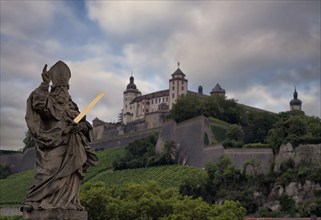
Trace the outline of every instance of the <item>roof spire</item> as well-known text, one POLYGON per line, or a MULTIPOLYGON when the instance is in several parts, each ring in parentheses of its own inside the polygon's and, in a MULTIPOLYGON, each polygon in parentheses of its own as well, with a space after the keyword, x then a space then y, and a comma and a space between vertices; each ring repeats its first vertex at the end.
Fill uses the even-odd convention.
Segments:
POLYGON ((178 69, 180 66, 180 62, 178 60, 178 64, 177 62, 178 65, 178 69))
POLYGON ((297 99, 298 98, 298 94, 296 90, 296 86, 295 85, 295 90, 293 94, 294 99, 297 99))

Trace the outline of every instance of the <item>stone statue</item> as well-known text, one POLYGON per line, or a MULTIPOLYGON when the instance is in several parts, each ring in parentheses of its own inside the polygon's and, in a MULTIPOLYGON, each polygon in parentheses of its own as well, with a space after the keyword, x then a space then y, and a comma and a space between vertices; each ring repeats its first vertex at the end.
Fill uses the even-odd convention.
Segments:
POLYGON ((70 70, 64 62, 59 61, 47 71, 47 65, 43 68, 42 77, 43 83, 31 93, 27 101, 26 123, 36 143, 36 158, 34 179, 20 210, 24 212, 31 212, 34 210, 50 210, 54 209, 73 210, 84 210, 79 201, 78 196, 81 181, 87 168, 92 165, 96 164, 98 160, 96 155, 89 145, 90 138, 88 133, 92 127, 84 117, 79 123, 75 123, 73 120, 79 113, 77 105, 72 100, 68 92, 69 88, 69 80, 71 76, 70 70), (49 93, 49 88, 50 81, 53 82, 49 93))

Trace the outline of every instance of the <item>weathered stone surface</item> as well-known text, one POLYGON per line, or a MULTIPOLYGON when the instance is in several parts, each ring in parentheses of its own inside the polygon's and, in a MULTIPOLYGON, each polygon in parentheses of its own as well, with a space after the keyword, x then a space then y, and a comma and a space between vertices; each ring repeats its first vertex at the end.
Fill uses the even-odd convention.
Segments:
POLYGON ((207 162, 211 161, 215 163, 221 156, 225 155, 231 158, 233 165, 237 168, 243 170, 245 164, 250 161, 254 161, 255 165, 252 170, 252 171, 260 173, 267 173, 273 160, 273 154, 272 149, 226 149, 221 145, 204 145, 204 134, 207 133, 209 138, 209 142, 211 143, 215 137, 213 135, 209 127, 209 123, 208 119, 202 116, 201 116, 178 123, 174 121, 168 121, 163 124, 156 147, 157 151, 160 152, 166 140, 171 140, 175 142, 177 147, 179 164, 181 164, 199 167, 204 167, 207 162))
MULTIPOLYGON (((46 64, 41 75, 43 82, 32 92, 27 100, 26 116, 25 117, 28 128, 35 142, 36 157, 35 162, 34 179, 23 202, 22 207, 23 211, 60 209, 69 210, 84 210, 80 203, 78 196, 80 186, 80 182, 84 175, 84 173, 89 166, 97 164, 98 159, 94 151, 89 145, 91 124, 83 118, 79 121, 73 121, 80 113, 76 103, 73 102, 69 93, 69 80, 71 76, 71 72, 68 66, 62 61, 59 61, 48 70, 46 64)), ((54 212, 62 215, 63 212, 54 212)))
POLYGON ((87 212, 85 211, 70 210, 56 209, 53 209, 49 210, 34 210, 30 212, 23 212, 23 219, 26 220, 87 220, 88 216, 87 212))
POLYGON ((298 147, 294 148, 293 147, 290 143, 281 146, 278 154, 275 158, 275 165, 274 169, 275 171, 279 171, 282 163, 290 159, 292 159, 295 163, 297 165, 304 163, 310 163, 316 165, 320 165, 321 163, 321 144, 317 144, 313 145, 314 144, 299 145, 298 147))
POLYGON ((296 204, 307 201, 312 200, 313 200, 315 191, 319 191, 321 190, 321 186, 318 184, 307 180, 303 184, 296 182, 292 182, 288 185, 285 188, 285 193, 293 198, 296 204))
POLYGON ((292 182, 288 184, 288 185, 284 187, 281 185, 275 185, 271 191, 271 192, 268 197, 267 202, 262 206, 269 208, 274 211, 279 211, 281 207, 279 204, 279 198, 284 194, 288 195, 290 197, 294 200, 296 205, 310 201, 314 201, 315 197, 314 195, 315 191, 321 191, 321 187, 320 184, 316 183, 307 180, 303 183, 297 182, 292 182))
POLYGON ((279 211, 281 209, 281 205, 280 205, 279 201, 271 201, 269 202, 268 202, 263 205, 263 207, 271 209, 273 211, 279 211))

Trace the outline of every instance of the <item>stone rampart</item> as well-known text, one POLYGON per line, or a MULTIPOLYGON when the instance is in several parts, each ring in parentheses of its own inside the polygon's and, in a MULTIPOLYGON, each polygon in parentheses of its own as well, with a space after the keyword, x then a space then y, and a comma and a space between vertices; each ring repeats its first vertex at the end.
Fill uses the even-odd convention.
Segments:
POLYGON ((244 168, 246 164, 250 164, 247 171, 253 171, 253 170, 259 173, 264 173, 268 172, 274 159, 272 149, 268 148, 264 149, 259 148, 255 149, 248 149, 244 148, 246 149, 225 149, 224 155, 229 156, 227 157, 231 158, 232 164, 236 167, 241 170, 244 168))
POLYGON ((33 148, 29 148, 31 149, 27 149, 24 153, 21 152, 9 154, 0 155, 0 163, 1 165, 10 167, 11 171, 14 172, 20 172, 26 170, 31 169, 34 167, 35 159, 35 151, 33 148))
POLYGON ((178 152, 178 160, 180 164, 182 164, 199 167, 204 167, 207 162, 211 161, 215 163, 221 156, 225 155, 231 158, 233 165, 237 168, 243 170, 244 166, 249 163, 252 165, 252 170, 265 173, 270 169, 270 165, 273 160, 273 154, 272 149, 226 149, 221 145, 205 145, 204 140, 204 134, 207 133, 210 142, 214 138, 209 126, 208 118, 201 116, 179 123, 172 121, 165 122, 161 130, 156 147, 156 151, 160 151, 166 140, 171 140, 175 142, 178 152))
POLYGON ((296 147, 294 147, 289 143, 281 146, 278 154, 275 159, 275 163, 274 170, 277 171, 279 170, 282 163, 283 162, 292 159, 295 163, 297 165, 304 163, 306 164, 309 163, 316 165, 321 165, 321 144, 317 144, 311 145, 313 144, 300 145, 296 147))
POLYGON ((122 147, 128 145, 128 144, 133 142, 136 140, 142 139, 148 137, 148 136, 159 132, 160 130, 160 128, 155 128, 157 129, 151 129, 143 131, 141 131, 133 133, 129 133, 112 137, 104 137, 98 140, 96 140, 91 143, 91 147, 95 149, 96 150, 100 150, 112 148, 117 147, 122 147))
MULTIPOLYGON (((112 132, 107 135, 102 135, 102 128, 99 129, 99 140, 94 140, 91 144, 92 148, 99 150, 125 146, 134 141, 147 137, 152 134, 159 133, 158 141, 155 149, 160 152, 166 141, 171 140, 175 142, 178 153, 178 160, 180 164, 200 167, 204 167, 207 162, 211 161, 215 163, 221 156, 225 155, 231 158, 233 165, 242 171, 247 163, 247 170, 261 172, 265 173, 269 171, 271 163, 275 160, 275 170, 278 170, 282 162, 291 158, 297 163, 304 161, 311 161, 321 164, 321 144, 315 145, 300 145, 294 149, 291 144, 281 146, 279 154, 274 158, 272 149, 252 148, 240 148, 226 149, 221 145, 205 145, 204 136, 206 133, 209 139, 209 143, 213 143, 214 137, 209 127, 209 122, 206 117, 200 116, 177 124, 174 120, 166 121, 161 128, 147 129, 143 129, 144 125, 142 122, 134 123, 129 127, 126 133, 118 132, 114 134, 112 132)), ((34 149, 28 149, 24 154, 20 153, 0 155, 0 161, 1 165, 9 166, 14 173, 33 168, 35 159, 35 154, 34 149)))
POLYGON ((177 124, 175 121, 171 120, 164 123, 160 133, 156 147, 156 151, 160 152, 166 141, 171 140, 175 142, 177 151, 179 156, 178 159, 180 164, 186 164, 192 166, 200 167, 204 164, 202 162, 204 145, 203 140, 203 136, 206 130, 205 125, 207 123, 203 122, 208 119, 200 116, 177 124))
MULTIPOLYGON (((91 147, 96 150, 102 150, 117 147, 122 147, 127 145, 137 140, 145 138, 160 131, 160 128, 156 128, 154 129, 150 129, 133 133, 129 133, 122 135, 116 135, 112 137, 103 137, 98 140, 96 140, 91 143, 91 147)), ((31 148, 25 151, 24 153, 20 152, 10 154, 6 154, 0 155, 0 164, 4 166, 9 166, 13 173, 19 172, 30 169, 33 169, 35 162, 35 149, 31 148)))

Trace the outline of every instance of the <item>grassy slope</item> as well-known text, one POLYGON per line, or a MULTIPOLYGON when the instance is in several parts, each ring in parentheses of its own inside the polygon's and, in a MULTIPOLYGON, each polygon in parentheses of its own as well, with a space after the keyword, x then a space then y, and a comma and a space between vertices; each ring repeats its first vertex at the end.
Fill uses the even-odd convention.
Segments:
POLYGON ((220 120, 212 117, 209 117, 210 123, 210 128, 216 140, 216 143, 212 143, 215 144, 222 143, 226 138, 226 134, 229 126, 230 124, 226 122, 220 120))
MULTIPOLYGON (((199 169, 178 165, 157 167, 137 169, 130 170, 116 171, 111 171, 112 163, 117 156, 124 153, 124 148, 116 148, 97 152, 99 159, 99 166, 89 168, 83 183, 83 185, 99 181, 104 181, 108 187, 121 187, 126 185, 129 183, 138 183, 153 180, 159 183, 163 188, 172 187, 178 187, 181 182, 188 174, 188 173, 199 169)), ((12 175, 4 179, 0 180, 0 205, 8 206, 9 205, 19 205, 23 200, 28 189, 31 185, 33 177, 33 170, 30 170, 12 175)), ((201 169, 199 172, 203 172, 201 169)))
POLYGON ((22 201, 27 191, 31 184, 33 176, 33 170, 30 170, 22 172, 11 175, 5 179, 0 180, 0 205, 7 204, 5 205, 14 204, 20 204, 22 201))
POLYGON ((165 166, 145 168, 116 171, 109 170, 101 173, 96 176, 88 182, 90 183, 100 181, 104 182, 108 187, 114 187, 116 188, 123 187, 130 183, 140 183, 145 182, 151 180, 158 182, 161 187, 166 188, 178 188, 184 178, 189 175, 190 172, 193 172, 193 170, 197 170, 200 172, 205 172, 197 168, 183 166, 181 165, 174 165, 170 166, 165 166))

